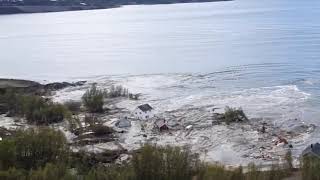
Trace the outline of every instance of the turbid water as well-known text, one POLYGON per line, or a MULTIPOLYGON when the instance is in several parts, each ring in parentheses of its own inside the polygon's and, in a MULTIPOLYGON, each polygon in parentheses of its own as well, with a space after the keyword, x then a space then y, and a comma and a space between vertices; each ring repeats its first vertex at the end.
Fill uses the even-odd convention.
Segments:
MULTIPOLYGON (((318 118, 320 114, 320 18, 320 1, 316 0, 305 1, 279 0, 236 0, 231 2, 142 6, 130 6, 114 9, 71 12, 13 15, 0 16, 0 77, 22 78, 43 81, 83 79, 98 82, 102 85, 111 81, 128 87, 134 92, 143 93, 143 101, 151 103, 160 111, 180 109, 190 105, 201 107, 209 105, 242 107, 252 117, 262 117, 281 127, 291 129, 300 124, 313 124, 320 125, 318 118)), ((313 133, 294 145, 298 153, 305 145, 319 140, 318 133, 313 133)), ((83 90, 72 92, 62 92, 60 98, 78 98, 83 90)))

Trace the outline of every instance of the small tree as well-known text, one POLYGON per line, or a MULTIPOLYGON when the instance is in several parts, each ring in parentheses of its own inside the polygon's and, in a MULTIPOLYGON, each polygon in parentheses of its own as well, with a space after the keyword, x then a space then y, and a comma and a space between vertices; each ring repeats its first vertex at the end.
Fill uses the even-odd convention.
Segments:
POLYGON ((109 98, 124 97, 129 97, 129 90, 121 85, 116 86, 112 85, 109 89, 110 90, 106 90, 105 93, 104 91, 105 97, 109 98))
POLYGON ((293 168, 293 161, 292 154, 291 150, 288 150, 285 156, 286 164, 286 168, 291 171, 293 168))
POLYGON ((248 118, 247 117, 241 108, 232 108, 227 106, 225 109, 224 118, 225 122, 228 124, 229 124, 233 122, 239 122, 248 121, 248 118))
POLYGON ((13 150, 15 157, 15 166, 26 169, 36 168, 40 166, 44 166, 47 162, 58 163, 56 162, 62 163, 67 159, 69 150, 66 139, 62 132, 46 127, 36 128, 35 129, 31 128, 26 130, 18 130, 15 134, 11 139, 14 143, 15 146, 13 150))
POLYGON ((90 128, 96 136, 101 136, 109 134, 111 134, 115 131, 110 127, 99 124, 94 125, 90 126, 90 128))
POLYGON ((92 85, 92 87, 86 91, 82 98, 83 103, 84 105, 87 109, 89 111, 92 113, 99 113, 103 112, 104 99, 103 92, 102 90, 97 89, 96 85, 92 85))
POLYGON ((74 101, 70 100, 72 101, 68 101, 63 104, 74 114, 77 114, 81 109, 81 102, 79 101, 74 101))
POLYGON ((320 178, 320 171, 319 173, 320 165, 320 159, 318 157, 314 156, 304 156, 302 159, 302 166, 301 170, 302 172, 302 176, 303 180, 319 180, 320 178))
POLYGON ((191 180, 196 174, 197 167, 199 160, 198 156, 193 154, 187 149, 182 149, 178 147, 169 147, 171 146, 163 147, 158 147, 150 145, 146 145, 140 149, 140 153, 134 154, 132 161, 132 165, 135 173, 136 179, 143 180, 159 179, 168 180, 191 180))

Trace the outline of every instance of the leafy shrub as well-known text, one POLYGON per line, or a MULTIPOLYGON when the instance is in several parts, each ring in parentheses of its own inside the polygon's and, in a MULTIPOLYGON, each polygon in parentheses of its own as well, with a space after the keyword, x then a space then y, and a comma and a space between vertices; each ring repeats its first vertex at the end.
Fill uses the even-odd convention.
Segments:
POLYGON ((36 125, 44 124, 48 124, 60 122, 66 118, 70 118, 70 114, 66 107, 62 105, 57 103, 53 103, 51 100, 44 98, 40 96, 32 95, 19 94, 13 91, 9 91, 1 96, 1 101, 5 103, 9 110, 9 115, 14 116, 22 116, 26 118, 29 123, 38 124, 36 125))
MULTIPOLYGON (((47 135, 38 141, 36 138, 40 138, 40 133, 30 139, 29 135, 38 132, 33 130, 19 132, 29 134, 21 139, 21 135, 17 135, 13 139, 17 138, 21 140, 8 146, 18 146, 16 147, 22 146, 23 151, 15 150, 15 148, 7 148, 19 157, 28 157, 22 161, 18 158, 13 158, 13 162, 5 168, 0 170, 0 179, 9 180, 15 179, 42 180, 52 179, 59 180, 73 180, 77 179, 92 180, 152 180, 223 180, 278 180, 282 179, 288 175, 280 166, 272 166, 271 170, 267 171, 260 171, 258 167, 251 163, 245 173, 241 167, 232 170, 218 164, 209 164, 201 163, 198 156, 192 153, 187 149, 176 147, 158 147, 151 145, 144 145, 141 149, 134 153, 132 159, 127 163, 120 165, 113 164, 106 166, 98 162, 96 162, 97 158, 87 155, 83 152, 74 153, 70 153, 70 158, 72 163, 66 163, 66 156, 61 156, 61 154, 69 155, 68 151, 61 151, 56 147, 61 147, 60 142, 51 138, 47 139, 47 135), (17 144, 24 140, 27 143, 17 144), (53 151, 46 147, 53 147, 53 151), (45 155, 51 158, 44 159, 45 155), (34 156, 39 154, 39 158, 34 156), (28 165, 27 160, 31 160, 28 165), (31 159, 32 155, 34 159, 31 159)), ((310 164, 306 164, 304 173, 308 173, 307 179, 303 178, 305 180, 311 180, 318 179, 318 166, 313 166, 314 170, 310 168, 310 164)), ((52 130, 48 130, 52 133, 56 132, 52 130)), ((0 142, 0 150, 2 146, 0 142)), ((4 153, 4 151, 0 151, 0 153, 4 153)))
POLYGON ((202 168, 204 168, 202 174, 203 175, 200 175, 199 179, 208 180, 244 180, 245 176, 243 172, 242 167, 240 167, 235 170, 227 170, 224 166, 217 164, 211 165, 207 164, 207 165, 202 168))
POLYGON ((75 133, 75 132, 77 128, 81 128, 82 126, 80 119, 78 116, 74 116, 70 118, 68 118, 68 127, 71 132, 75 133))
POLYGON ((65 107, 74 114, 78 113, 80 111, 81 107, 81 102, 77 101, 68 101, 64 103, 65 107))
POLYGON ((114 133, 114 130, 110 127, 99 124, 94 124, 96 125, 91 125, 90 128, 96 136, 101 136, 114 133))
POLYGON ((32 129, 28 129, 23 131, 18 131, 14 138, 16 145, 16 152, 17 160, 20 165, 26 169, 34 168, 36 167, 43 166, 49 162, 64 162, 68 154, 69 149, 66 140, 64 136, 60 131, 56 131, 52 129, 43 127, 45 128, 32 129))
POLYGON ((104 92, 105 96, 105 97, 109 98, 124 97, 128 97, 129 95, 129 90, 120 85, 116 86, 112 85, 109 90, 108 90, 104 92))
POLYGON ((42 128, 34 129, 30 129, 17 131, 13 137, 4 140, 0 142, 0 162, 2 170, 6 170, 10 167, 18 167, 26 169, 36 168, 44 165, 49 162, 64 162, 68 154, 68 146, 66 140, 64 136, 60 131, 56 131, 52 129, 48 128, 42 128))
POLYGON ((318 157, 314 156, 306 156, 302 158, 302 176, 303 180, 319 180, 320 178, 320 170, 319 172, 320 166, 320 159, 318 157))
POLYGON ((0 95, 0 103, 5 111, 9 111, 9 115, 12 115, 20 113, 22 109, 21 104, 21 102, 19 100, 21 96, 17 95, 17 94, 14 90, 10 89, 7 89, 4 93, 0 95))
POLYGON ((15 141, 11 140, 4 140, 0 142, 0 170, 5 170, 9 169, 12 165, 14 165, 16 161, 15 146, 15 141))
POLYGON ((27 179, 26 171, 22 169, 21 171, 21 169, 17 169, 14 167, 11 168, 5 171, 0 171, 0 179, 3 180, 23 180, 27 179))
POLYGON ((103 112, 104 98, 104 94, 102 90, 97 89, 96 85, 92 85, 92 87, 86 91, 82 98, 83 103, 87 109, 89 111, 93 113, 99 113, 103 112))
POLYGON ((134 100, 139 100, 140 94, 135 94, 129 93, 129 99, 134 100))
POLYGON ((114 165, 107 168, 102 166, 98 166, 97 168, 92 168, 85 177, 84 179, 87 180, 135 180, 134 177, 134 175, 131 167, 126 165, 122 166, 116 166, 114 165))
POLYGON ((31 101, 28 101, 28 103, 24 110, 24 113, 26 118, 29 123, 40 124, 46 124, 57 123, 63 121, 65 117, 69 117, 68 110, 63 105, 50 102, 44 102, 44 104, 41 100, 39 101, 32 101, 36 99, 31 99, 31 101))
POLYGON ((85 124, 89 124, 90 126, 93 125, 101 123, 101 122, 98 117, 97 117, 94 115, 90 114, 86 114, 84 118, 84 120, 85 124))
POLYGON ((286 161, 285 165, 286 169, 291 170, 293 169, 293 159, 291 150, 288 150, 285 155, 285 163, 286 161))
POLYGON ((134 155, 132 160, 133 168, 135 173, 136 179, 143 180, 157 179, 170 180, 186 180, 191 179, 196 173, 197 167, 198 169, 199 161, 198 156, 194 155, 190 151, 186 149, 182 149, 178 147, 157 147, 149 145, 145 145, 145 146, 141 148, 141 152, 134 155))
POLYGON ((77 180, 76 176, 73 176, 64 164, 57 164, 47 163, 43 168, 41 167, 34 171, 31 171, 30 176, 29 174, 29 179, 31 180, 35 179, 33 180, 77 180))
POLYGON ((247 117, 241 108, 232 108, 227 106, 225 109, 224 117, 224 121, 228 124, 232 123, 233 122, 239 122, 248 121, 248 118, 247 117))

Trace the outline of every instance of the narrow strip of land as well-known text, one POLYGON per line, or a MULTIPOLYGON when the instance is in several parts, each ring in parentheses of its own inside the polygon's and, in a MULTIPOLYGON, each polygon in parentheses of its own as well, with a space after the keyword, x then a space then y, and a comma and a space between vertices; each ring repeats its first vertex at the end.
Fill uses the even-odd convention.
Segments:
POLYGON ((230 0, 131 0, 109 1, 107 2, 95 0, 89 2, 83 1, 67 1, 69 2, 63 1, 49 0, 45 1, 29 0, 16 1, 12 0, 13 1, 0 1, 0 14, 9 14, 32 13, 56 12, 67 11, 89 10, 96 9, 104 9, 121 7, 125 5, 146 5, 165 4, 188 3, 213 2, 224 1, 232 1, 230 0))

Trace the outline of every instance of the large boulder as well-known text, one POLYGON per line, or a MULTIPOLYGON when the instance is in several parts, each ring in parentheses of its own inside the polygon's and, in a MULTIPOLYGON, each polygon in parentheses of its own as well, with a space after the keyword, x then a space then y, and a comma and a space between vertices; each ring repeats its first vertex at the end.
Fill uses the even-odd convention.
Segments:
POLYGON ((25 80, 13 79, 0 79, 0 93, 4 93, 6 90, 11 89, 22 92, 23 93, 29 93, 41 95, 55 91, 60 90, 64 88, 71 87, 80 86, 84 85, 87 81, 79 81, 74 83, 64 82, 57 82, 45 84, 44 85, 34 81, 25 80))
POLYGON ((73 85, 72 83, 64 82, 59 83, 61 82, 53 82, 55 83, 51 83, 44 85, 44 89, 48 90, 52 90, 53 91, 62 89, 68 87, 73 86, 73 85))
POLYGON ((54 91, 63 89, 69 87, 81 86, 85 84, 87 82, 85 81, 79 81, 74 83, 64 82, 57 82, 46 84, 44 85, 44 89, 47 90, 49 90, 54 91))

